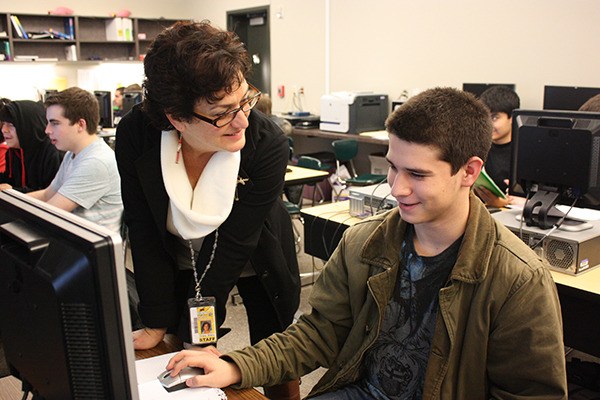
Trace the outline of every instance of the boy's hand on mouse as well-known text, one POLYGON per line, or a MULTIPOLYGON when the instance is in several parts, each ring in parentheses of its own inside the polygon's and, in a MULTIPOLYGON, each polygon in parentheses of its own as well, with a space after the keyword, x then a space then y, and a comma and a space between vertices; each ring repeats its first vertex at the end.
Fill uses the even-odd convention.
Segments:
POLYGON ((189 387, 210 387, 221 388, 226 387, 241 381, 241 372, 237 365, 232 362, 226 361, 220 358, 213 352, 205 350, 201 351, 195 350, 183 350, 172 357, 167 366, 167 370, 171 370, 171 375, 177 375, 184 367, 198 367, 204 369, 204 375, 199 375, 187 380, 186 383, 189 387))

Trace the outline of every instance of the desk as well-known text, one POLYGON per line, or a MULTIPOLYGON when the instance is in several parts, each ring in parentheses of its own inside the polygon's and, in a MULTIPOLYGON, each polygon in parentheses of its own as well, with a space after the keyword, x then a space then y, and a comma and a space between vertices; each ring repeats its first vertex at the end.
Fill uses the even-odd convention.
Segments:
POLYGON ((320 182, 324 179, 330 175, 327 171, 321 171, 313 169, 300 167, 297 166, 287 165, 288 170, 285 175, 285 186, 291 186, 295 185, 316 183, 320 182))
MULTIPOLYGON (((600 357, 600 325, 598 321, 600 317, 600 267, 575 276, 553 271, 550 271, 556 284, 562 311, 564 341, 565 345, 594 356, 600 357)), ((305 234, 305 252, 310 255, 327 260, 339 242, 344 231, 350 226, 361 220, 361 219, 349 215, 349 201, 345 201, 302 209, 302 215, 305 220, 304 230, 305 234)))
MULTIPOLYGON (((136 359, 143 359, 176 351, 182 348, 181 343, 174 335, 167 335, 164 341, 154 348, 148 350, 136 351, 136 359)), ((21 385, 19 380, 12 376, 8 376, 0 379, 0 400, 11 400, 22 398, 21 385)), ((266 400, 268 399, 255 389, 252 388, 248 389, 236 390, 229 388, 225 388, 224 390, 229 400, 266 400)))
POLYGON ((98 136, 101 138, 114 150, 116 135, 116 128, 104 128, 98 132, 98 136))

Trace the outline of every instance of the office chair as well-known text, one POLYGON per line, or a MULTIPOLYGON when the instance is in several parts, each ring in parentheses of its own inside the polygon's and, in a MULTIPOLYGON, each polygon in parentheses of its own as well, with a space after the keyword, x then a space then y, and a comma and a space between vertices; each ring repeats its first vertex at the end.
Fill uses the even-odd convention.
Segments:
POLYGON ((351 176, 352 177, 344 180, 338 177, 337 179, 341 184, 349 186, 366 186, 379 183, 385 180, 388 176, 381 174, 372 174, 370 173, 357 175, 353 162, 358 152, 358 141, 354 139, 340 139, 332 142, 332 144, 336 161, 336 166, 338 170, 343 163, 346 166, 351 176))
MULTIPOLYGON (((297 166, 312 169, 323 171, 328 170, 330 167, 327 165, 322 163, 319 159, 309 156, 300 156, 298 159, 297 166)), ((325 196, 322 188, 318 185, 322 182, 316 182, 318 183, 306 184, 313 188, 312 195, 312 207, 316 203, 320 204, 324 202, 325 196), (320 200, 316 201, 316 197, 317 193, 319 195, 319 199, 320 200)), ((323 179, 326 180, 326 178, 323 179)))

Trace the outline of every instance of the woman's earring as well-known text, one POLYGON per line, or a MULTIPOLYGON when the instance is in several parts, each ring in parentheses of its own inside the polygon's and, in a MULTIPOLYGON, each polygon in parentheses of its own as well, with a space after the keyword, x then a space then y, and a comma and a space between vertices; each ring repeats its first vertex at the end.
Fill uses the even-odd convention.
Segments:
POLYGON ((180 134, 177 148, 176 159, 176 163, 177 165, 179 161, 182 144, 182 137, 180 134))

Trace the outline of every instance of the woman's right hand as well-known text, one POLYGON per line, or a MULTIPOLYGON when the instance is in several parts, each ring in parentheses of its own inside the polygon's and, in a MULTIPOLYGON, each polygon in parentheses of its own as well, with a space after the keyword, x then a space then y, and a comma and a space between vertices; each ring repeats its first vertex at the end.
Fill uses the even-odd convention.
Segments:
POLYGON ((135 350, 144 350, 152 348, 159 344, 163 340, 166 333, 166 328, 158 328, 154 329, 150 328, 142 328, 144 329, 137 330, 133 332, 133 342, 135 350))

